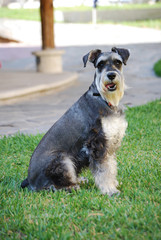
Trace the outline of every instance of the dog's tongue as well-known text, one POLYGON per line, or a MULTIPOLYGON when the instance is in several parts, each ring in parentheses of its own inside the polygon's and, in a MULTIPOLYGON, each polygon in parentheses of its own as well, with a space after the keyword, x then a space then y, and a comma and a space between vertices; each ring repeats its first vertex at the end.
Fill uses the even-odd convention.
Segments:
POLYGON ((106 85, 106 88, 112 87, 116 84, 110 83, 106 85))

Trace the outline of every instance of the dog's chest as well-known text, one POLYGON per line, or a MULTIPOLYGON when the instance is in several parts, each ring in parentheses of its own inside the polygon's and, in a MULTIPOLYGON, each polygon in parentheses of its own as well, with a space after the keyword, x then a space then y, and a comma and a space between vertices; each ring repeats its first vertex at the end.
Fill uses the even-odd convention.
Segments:
POLYGON ((102 129, 104 133, 107 140, 107 144, 110 149, 111 149, 112 152, 112 148, 114 151, 120 146, 122 138, 124 137, 127 126, 127 122, 124 117, 124 115, 119 116, 115 115, 112 116, 104 117, 103 117, 101 121, 102 125, 102 129))

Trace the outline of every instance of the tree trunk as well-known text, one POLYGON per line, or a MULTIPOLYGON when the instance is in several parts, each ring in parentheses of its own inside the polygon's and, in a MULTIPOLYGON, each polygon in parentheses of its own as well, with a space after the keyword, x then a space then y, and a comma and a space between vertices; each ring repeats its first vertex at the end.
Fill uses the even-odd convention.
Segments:
POLYGON ((55 47, 54 38, 54 13, 53 4, 53 0, 40 0, 40 9, 41 21, 42 39, 42 49, 50 49, 55 47))

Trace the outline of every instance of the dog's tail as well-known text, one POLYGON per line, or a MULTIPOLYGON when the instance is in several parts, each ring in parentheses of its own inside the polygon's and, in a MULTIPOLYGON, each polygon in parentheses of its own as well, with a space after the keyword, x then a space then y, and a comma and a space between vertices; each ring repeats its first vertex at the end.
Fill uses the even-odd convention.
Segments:
POLYGON ((27 177, 24 181, 23 179, 23 182, 21 184, 21 188, 24 188, 28 186, 29 184, 27 177))

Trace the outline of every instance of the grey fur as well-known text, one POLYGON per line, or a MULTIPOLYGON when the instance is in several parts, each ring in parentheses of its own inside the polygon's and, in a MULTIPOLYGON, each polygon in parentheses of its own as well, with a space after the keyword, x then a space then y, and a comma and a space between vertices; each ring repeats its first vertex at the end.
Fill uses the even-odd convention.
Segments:
MULTIPOLYGON (((110 106, 108 103, 108 95, 104 96, 98 86, 102 80, 100 79, 101 73, 98 73, 96 63, 98 63, 100 58, 107 58, 112 59, 118 55, 112 52, 104 53, 97 49, 85 55, 83 61, 85 66, 88 60, 96 66, 96 72, 94 80, 89 89, 49 130, 42 139, 32 155, 29 166, 27 179, 24 180, 21 185, 23 188, 26 186, 33 190, 49 189, 54 186, 57 189, 64 188, 77 187, 79 182, 78 174, 81 172, 82 168, 90 166, 95 178, 96 184, 100 189, 103 194, 108 194, 109 196, 119 191, 115 188, 117 184, 116 175, 117 170, 110 170, 113 168, 108 164, 116 165, 114 160, 115 152, 119 145, 126 129, 126 122, 124 119, 123 113, 115 106, 110 106), (110 128, 110 122, 113 117, 119 126, 117 127, 113 126, 114 134, 110 128), (106 179, 106 187, 103 181, 102 177, 106 179), (110 171, 114 171, 114 175, 112 178, 112 172, 109 174, 110 171), (122 129, 122 133, 121 133, 120 126, 122 129)), ((120 69, 116 69, 116 66, 111 65, 110 72, 112 71, 117 72, 116 81, 114 78, 114 81, 118 89, 120 83, 117 83, 118 80, 123 81, 122 73, 120 69)), ((104 66, 108 69, 108 63, 104 66)))

